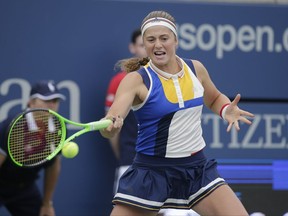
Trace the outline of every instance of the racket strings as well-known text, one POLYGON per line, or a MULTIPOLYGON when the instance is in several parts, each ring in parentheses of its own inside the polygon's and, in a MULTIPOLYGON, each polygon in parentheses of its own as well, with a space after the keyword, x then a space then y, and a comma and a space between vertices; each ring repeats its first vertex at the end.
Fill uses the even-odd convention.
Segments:
POLYGON ((13 158, 16 162, 25 166, 34 165, 42 163, 57 148, 60 143, 61 139, 61 124, 58 118, 52 115, 46 111, 34 111, 26 114, 15 123, 10 133, 10 153, 13 158))

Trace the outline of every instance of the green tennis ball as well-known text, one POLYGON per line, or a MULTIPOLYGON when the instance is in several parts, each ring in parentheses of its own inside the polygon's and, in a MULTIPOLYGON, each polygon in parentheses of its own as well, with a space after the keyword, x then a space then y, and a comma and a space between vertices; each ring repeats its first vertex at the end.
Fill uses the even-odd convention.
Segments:
POLYGON ((62 155, 67 158, 74 158, 79 152, 79 146, 74 142, 67 142, 69 143, 65 143, 63 148, 62 149, 62 155))

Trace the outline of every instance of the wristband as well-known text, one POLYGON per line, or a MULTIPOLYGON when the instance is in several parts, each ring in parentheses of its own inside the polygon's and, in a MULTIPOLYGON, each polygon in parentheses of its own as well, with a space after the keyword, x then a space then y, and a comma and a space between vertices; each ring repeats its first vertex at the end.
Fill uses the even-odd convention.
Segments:
POLYGON ((228 107, 230 104, 231 103, 227 103, 223 105, 220 111, 220 114, 219 114, 222 119, 226 120, 225 117, 226 111, 228 107))

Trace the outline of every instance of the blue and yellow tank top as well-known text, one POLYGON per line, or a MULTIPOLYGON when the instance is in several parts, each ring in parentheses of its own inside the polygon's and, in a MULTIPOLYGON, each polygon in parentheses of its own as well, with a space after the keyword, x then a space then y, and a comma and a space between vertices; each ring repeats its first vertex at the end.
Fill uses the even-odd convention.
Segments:
POLYGON ((136 151, 148 155, 171 158, 186 157, 204 148, 205 142, 202 136, 201 119, 203 104, 203 96, 204 90, 202 85, 192 70, 195 70, 191 60, 185 60, 178 58, 179 63, 182 64, 182 69, 179 73, 172 75, 155 69, 150 61, 146 66, 138 71, 141 75, 145 84, 148 89, 148 93, 143 103, 133 107, 134 113, 138 123, 138 135, 136 147, 136 151), (185 62, 190 63, 190 68, 185 62))

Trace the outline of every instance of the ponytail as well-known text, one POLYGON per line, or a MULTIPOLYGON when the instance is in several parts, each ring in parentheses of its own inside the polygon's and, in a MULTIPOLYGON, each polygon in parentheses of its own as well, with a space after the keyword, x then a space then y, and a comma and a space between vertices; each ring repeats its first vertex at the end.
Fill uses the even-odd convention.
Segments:
POLYGON ((139 58, 135 57, 133 58, 125 59, 118 61, 118 63, 116 64, 120 65, 121 69, 127 72, 128 73, 130 72, 139 70, 142 67, 140 66, 145 66, 149 61, 150 59, 147 57, 143 58, 139 58))

